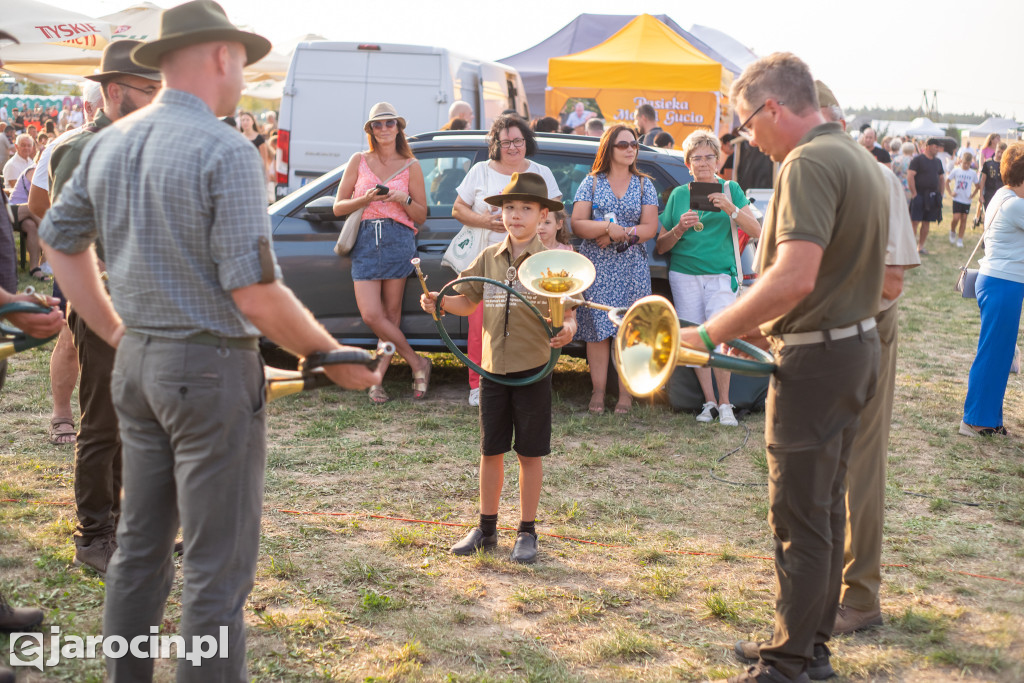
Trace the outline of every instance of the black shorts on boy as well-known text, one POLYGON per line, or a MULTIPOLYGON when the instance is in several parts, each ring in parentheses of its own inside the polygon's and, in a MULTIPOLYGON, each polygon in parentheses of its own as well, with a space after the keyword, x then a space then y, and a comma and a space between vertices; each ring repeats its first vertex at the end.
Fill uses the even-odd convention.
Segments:
MULTIPOLYGON (((481 376, 480 416, 481 434, 481 453, 485 456, 503 455, 510 450, 523 457, 542 457, 550 454, 551 420, 551 397, 552 381, 550 374, 541 380, 524 386, 506 386, 481 376)), ((510 379, 524 378, 536 374, 541 368, 511 373, 504 376, 510 379)))

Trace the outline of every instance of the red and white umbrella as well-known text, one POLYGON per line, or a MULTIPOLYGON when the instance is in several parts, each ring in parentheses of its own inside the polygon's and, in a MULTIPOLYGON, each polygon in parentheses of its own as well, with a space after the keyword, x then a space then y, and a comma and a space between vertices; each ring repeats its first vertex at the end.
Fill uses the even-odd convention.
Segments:
POLYGON ((3 11, 3 29, 23 45, 42 44, 52 44, 83 49, 102 50, 110 38, 110 28, 108 23, 73 11, 56 7, 34 0, 17 0, 13 2, 6 2, 3 11))

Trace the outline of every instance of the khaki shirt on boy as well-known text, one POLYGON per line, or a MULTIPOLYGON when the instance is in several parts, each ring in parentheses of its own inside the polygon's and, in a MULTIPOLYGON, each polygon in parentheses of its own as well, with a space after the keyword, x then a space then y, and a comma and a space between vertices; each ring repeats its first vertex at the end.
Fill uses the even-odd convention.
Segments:
MULTIPOLYGON (((550 335, 535 314, 514 295, 491 283, 469 282, 457 285, 456 290, 475 303, 483 301, 483 345, 481 366, 489 372, 502 375, 532 369, 547 364, 551 354, 550 335)), ((547 250, 536 235, 517 258, 512 260, 510 240, 507 236, 502 243, 485 248, 469 267, 459 277, 477 276, 489 278, 509 285, 522 294, 545 316, 549 315, 547 299, 529 292, 517 278, 517 269, 528 256, 547 250)))

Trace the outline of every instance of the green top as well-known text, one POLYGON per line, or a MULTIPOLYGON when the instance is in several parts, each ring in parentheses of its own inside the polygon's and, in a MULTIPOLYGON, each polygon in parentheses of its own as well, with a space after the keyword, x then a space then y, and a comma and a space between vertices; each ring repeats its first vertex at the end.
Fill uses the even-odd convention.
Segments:
POLYGON ((771 335, 845 327, 875 315, 878 310, 882 288, 889 223, 889 194, 886 182, 873 156, 864 154, 862 149, 837 123, 825 123, 810 129, 783 161, 775 185, 775 193, 766 213, 760 247, 760 273, 764 272, 776 262, 779 244, 789 240, 806 241, 821 246, 823 253, 814 290, 787 313, 761 325, 761 332, 771 335))
POLYGON ((80 134, 70 137, 53 150, 50 159, 48 171, 50 183, 50 195, 51 205, 56 202, 65 183, 69 181, 78 165, 82 153, 85 147, 93 138, 98 131, 113 123, 101 109, 95 116, 90 128, 80 134))
MULTIPOLYGON (((693 229, 687 230, 670 251, 669 271, 693 275, 726 274, 737 276, 734 250, 731 233, 731 222, 728 214, 724 212, 699 211, 699 218, 704 227, 700 233, 693 229)), ((672 191, 658 220, 665 230, 671 230, 677 225, 682 215, 690 210, 690 185, 681 185, 672 191)), ((728 186, 732 201, 740 210, 749 204, 743 190, 733 181, 728 186)), ((716 177, 717 183, 724 184, 724 180, 716 177)))

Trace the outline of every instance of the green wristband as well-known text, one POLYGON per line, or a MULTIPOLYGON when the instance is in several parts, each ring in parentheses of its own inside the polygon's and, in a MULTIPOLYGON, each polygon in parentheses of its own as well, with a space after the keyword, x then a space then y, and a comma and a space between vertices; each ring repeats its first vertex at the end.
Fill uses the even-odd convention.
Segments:
POLYGON ((709 352, 714 351, 715 345, 709 335, 704 325, 702 324, 697 327, 697 330, 704 343, 706 347, 709 352))

